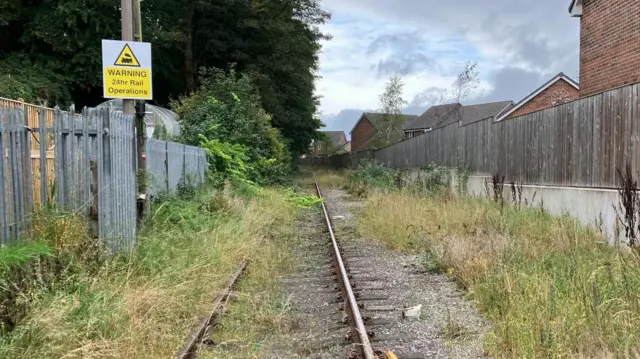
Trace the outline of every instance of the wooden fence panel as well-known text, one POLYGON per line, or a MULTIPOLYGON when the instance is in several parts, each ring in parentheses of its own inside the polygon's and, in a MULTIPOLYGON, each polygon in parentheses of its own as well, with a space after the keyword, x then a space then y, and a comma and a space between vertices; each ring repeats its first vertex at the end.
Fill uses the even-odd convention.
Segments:
POLYGON ((472 172, 482 174, 500 174, 506 176, 507 181, 521 181, 525 184, 614 188, 618 185, 616 170, 631 164, 633 173, 640 172, 640 84, 635 84, 595 95, 540 111, 498 122, 488 119, 465 125, 451 124, 373 152, 373 157, 393 167, 419 167, 431 163, 448 167, 467 166, 472 172))

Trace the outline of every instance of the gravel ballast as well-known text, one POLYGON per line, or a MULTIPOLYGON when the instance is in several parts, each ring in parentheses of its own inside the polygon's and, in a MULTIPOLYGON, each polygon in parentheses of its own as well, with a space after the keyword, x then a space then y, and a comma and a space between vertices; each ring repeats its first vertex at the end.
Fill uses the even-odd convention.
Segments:
MULTIPOLYGON (((483 342, 489 326, 472 304, 463 298, 463 293, 452 280, 444 275, 424 272, 419 256, 406 255, 390 250, 371 240, 359 237, 355 230, 356 218, 364 203, 337 189, 322 189, 328 210, 333 219, 337 239, 341 244, 346 262, 350 267, 356 289, 363 298, 376 299, 360 301, 365 305, 361 315, 372 319, 367 328, 374 332, 373 349, 385 350, 390 349, 400 358, 484 358, 483 342), (422 305, 419 317, 403 318, 402 309, 422 305), (396 310, 367 310, 373 306, 396 310)), ((283 280, 283 291, 290 296, 290 332, 277 338, 270 347, 268 358, 346 358, 351 349, 349 345, 340 344, 346 328, 341 328, 339 322, 341 317, 330 270, 328 238, 321 211, 310 211, 305 218, 299 220, 300 242, 296 251, 298 271, 283 280)))

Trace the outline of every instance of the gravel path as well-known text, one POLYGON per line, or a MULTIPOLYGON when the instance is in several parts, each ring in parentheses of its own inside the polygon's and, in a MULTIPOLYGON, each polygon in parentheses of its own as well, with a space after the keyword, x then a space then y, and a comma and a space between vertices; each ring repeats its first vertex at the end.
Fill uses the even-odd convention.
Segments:
MULTIPOLYGON (((488 325, 469 302, 464 299, 456 284, 443 275, 423 273, 419 257, 405 255, 391 251, 372 241, 359 237, 355 230, 356 217, 364 202, 352 199, 340 190, 323 189, 329 213, 333 218, 337 238, 341 243, 346 261, 351 269, 357 289, 363 298, 375 300, 360 300, 366 307, 361 313, 372 320, 366 327, 374 332, 373 343, 374 349, 391 349, 400 359, 421 358, 484 358, 482 346, 488 325), (416 318, 402 318, 402 308, 422 305, 420 316, 416 318), (368 310, 374 307, 396 310, 368 310)), ((281 344, 270 348, 270 358, 345 358, 351 349, 340 340, 345 330, 339 323, 342 317, 331 280, 327 241, 327 237, 320 210, 299 221, 299 230, 303 239, 296 252, 299 266, 297 273, 284 280, 286 293, 290 293, 292 332, 276 340, 281 344)))

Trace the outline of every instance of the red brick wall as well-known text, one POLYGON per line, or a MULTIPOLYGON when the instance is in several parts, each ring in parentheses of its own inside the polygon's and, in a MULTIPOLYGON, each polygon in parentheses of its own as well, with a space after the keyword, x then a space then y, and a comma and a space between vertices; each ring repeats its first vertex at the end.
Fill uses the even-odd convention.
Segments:
POLYGON ((365 117, 361 117, 360 121, 358 123, 351 133, 351 151, 355 152, 367 142, 373 135, 376 131, 373 125, 365 117))
POLYGON ((549 108, 558 105, 575 100, 579 98, 579 91, 564 80, 562 78, 530 100, 509 116, 510 118, 549 108))
POLYGON ((640 82, 640 1, 634 0, 584 0, 581 20, 580 49, 580 93, 582 97, 630 84, 640 82))

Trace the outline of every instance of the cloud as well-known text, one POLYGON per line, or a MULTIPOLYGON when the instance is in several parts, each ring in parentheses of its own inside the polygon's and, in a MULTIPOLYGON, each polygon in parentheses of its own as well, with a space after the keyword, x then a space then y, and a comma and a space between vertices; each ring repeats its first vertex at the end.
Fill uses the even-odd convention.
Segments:
POLYGON ((567 9, 569 0, 361 0, 324 0, 323 4, 333 15, 333 19, 322 28, 333 35, 333 40, 323 43, 317 89, 322 98, 321 108, 328 125, 340 124, 348 132, 360 115, 341 111, 377 108, 378 95, 383 91, 386 78, 391 72, 404 75, 405 89, 404 97, 409 100, 407 113, 422 113, 444 91, 451 88, 451 84, 467 60, 477 61, 482 83, 477 92, 468 99, 468 103, 504 100, 518 101, 561 71, 577 80, 579 53, 579 21, 569 16, 567 9))
POLYGON ((379 77, 386 77, 392 74, 397 74, 405 76, 424 71, 436 65, 435 60, 421 53, 409 53, 407 54, 402 54, 380 60, 377 65, 373 66, 376 68, 379 77))

